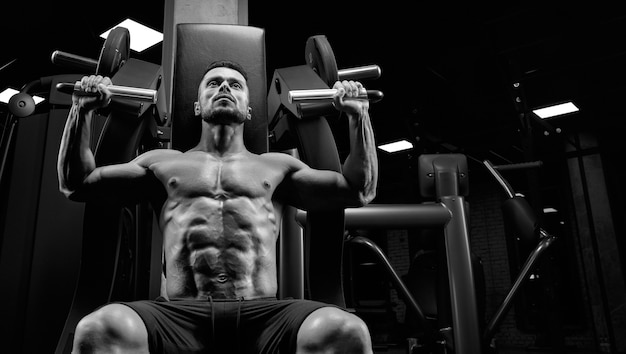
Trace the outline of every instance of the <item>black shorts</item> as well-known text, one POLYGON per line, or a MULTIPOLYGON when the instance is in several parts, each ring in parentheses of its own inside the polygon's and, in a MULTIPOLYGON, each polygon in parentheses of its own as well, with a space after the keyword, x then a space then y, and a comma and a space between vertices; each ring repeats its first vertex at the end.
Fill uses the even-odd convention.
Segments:
POLYGON ((333 305, 307 300, 277 300, 273 298, 246 300, 221 300, 214 299, 200 300, 166 299, 160 298, 154 301, 118 302, 133 309, 143 320, 147 328, 150 353, 255 353, 280 353, 284 354, 295 353, 298 330, 307 316, 317 309, 333 305))

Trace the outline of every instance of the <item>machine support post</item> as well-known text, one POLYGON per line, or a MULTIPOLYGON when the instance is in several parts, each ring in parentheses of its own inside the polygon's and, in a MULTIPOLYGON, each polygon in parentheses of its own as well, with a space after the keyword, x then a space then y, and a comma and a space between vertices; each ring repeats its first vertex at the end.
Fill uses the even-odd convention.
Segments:
POLYGON ((445 227, 445 241, 450 290, 451 309, 453 325, 454 346, 456 354, 481 353, 481 337, 479 333, 479 326, 473 269, 471 258, 464 196, 447 196, 441 198, 442 203, 450 210, 453 216, 445 227))
MULTIPOLYGON (((481 353, 482 349, 472 260, 469 241, 467 204, 465 198, 469 193, 468 169, 466 156, 462 154, 424 154, 419 157, 419 181, 421 195, 426 198, 432 198, 441 203, 449 210, 451 217, 444 227, 445 249, 445 263, 440 266, 447 267, 449 291, 449 302, 452 322, 453 350, 457 354, 481 353)), ((448 298, 444 294, 440 294, 437 301, 448 302, 448 298)))

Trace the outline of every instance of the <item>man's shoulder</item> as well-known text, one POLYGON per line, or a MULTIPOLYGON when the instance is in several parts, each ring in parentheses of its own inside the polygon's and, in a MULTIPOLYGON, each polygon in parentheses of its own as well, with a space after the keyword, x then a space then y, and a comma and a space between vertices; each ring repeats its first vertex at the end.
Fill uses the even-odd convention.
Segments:
POLYGON ((165 159, 170 159, 177 156, 184 154, 180 151, 171 149, 162 148, 164 149, 155 149, 149 150, 139 155, 137 158, 138 161, 141 161, 149 164, 152 163, 161 161, 165 159))
POLYGON ((159 148, 157 149, 148 150, 141 155, 145 156, 153 157, 164 156, 171 156, 183 154, 181 151, 167 148, 159 148))
POLYGON ((300 166, 305 163, 293 156, 287 153, 279 152, 268 152, 258 155, 257 156, 261 159, 270 162, 285 164, 288 166, 300 166))

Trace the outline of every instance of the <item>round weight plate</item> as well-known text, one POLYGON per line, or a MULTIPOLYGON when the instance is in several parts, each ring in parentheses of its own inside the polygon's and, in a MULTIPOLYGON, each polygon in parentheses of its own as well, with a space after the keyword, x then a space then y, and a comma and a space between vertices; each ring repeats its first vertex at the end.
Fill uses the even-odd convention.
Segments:
POLYGON ((113 77, 117 71, 121 68, 128 59, 130 54, 130 34, 128 29, 119 26, 112 29, 106 39, 101 51, 96 71, 96 74, 109 77, 113 77))
POLYGON ((26 117, 32 114, 35 110, 36 105, 34 101, 33 97, 26 93, 21 92, 14 95, 9 99, 8 106, 10 112, 14 115, 18 117, 26 117))
POLYGON ((320 77, 329 87, 332 87, 338 79, 338 71, 334 53, 327 39, 324 35, 316 35, 308 38, 305 49, 305 58, 306 62, 320 77))

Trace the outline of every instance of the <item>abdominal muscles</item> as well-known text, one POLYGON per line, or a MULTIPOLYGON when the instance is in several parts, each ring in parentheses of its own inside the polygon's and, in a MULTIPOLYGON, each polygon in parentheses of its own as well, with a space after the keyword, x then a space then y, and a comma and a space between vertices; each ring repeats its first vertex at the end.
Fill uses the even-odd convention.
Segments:
POLYGON ((166 267, 167 295, 171 298, 205 297, 210 296, 214 298, 249 298, 275 296, 276 292, 275 245, 277 232, 273 208, 261 198, 257 199, 239 197, 230 199, 210 198, 196 198, 186 203, 170 203, 165 206, 162 216, 166 267))

